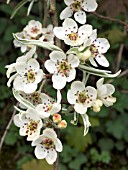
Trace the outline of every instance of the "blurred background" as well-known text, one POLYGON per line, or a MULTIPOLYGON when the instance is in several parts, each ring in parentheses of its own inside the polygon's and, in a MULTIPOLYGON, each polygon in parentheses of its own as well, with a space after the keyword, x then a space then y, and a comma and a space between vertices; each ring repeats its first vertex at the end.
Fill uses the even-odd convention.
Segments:
MULTIPOLYGON (((109 69, 114 73, 121 69, 122 71, 121 75, 117 78, 113 79, 106 79, 107 82, 111 82, 115 87, 116 91, 113 96, 117 97, 117 102, 111 107, 107 108, 103 106, 100 112, 95 113, 91 110, 88 110, 88 114, 90 118, 91 126, 88 134, 84 138, 83 133, 83 124, 81 118, 79 121, 77 127, 69 123, 73 119, 73 115, 69 116, 61 115, 68 121, 68 127, 61 131, 61 139, 64 147, 63 151, 60 155, 60 170, 128 170, 128 40, 127 29, 122 25, 118 23, 99 18, 96 15, 88 13, 87 23, 92 24, 94 28, 98 28, 98 36, 108 38, 111 45, 111 47, 106 56, 110 63, 109 69)), ((14 48, 12 33, 21 32, 30 19, 34 19, 43 22, 43 0, 34 3, 30 16, 26 17, 28 3, 21 8, 14 18, 15 19, 9 20, 14 7, 21 1, 12 0, 8 6, 4 0, 0 0, 0 140, 6 129, 6 127, 13 113, 13 105, 16 105, 16 101, 13 96, 10 88, 6 86, 7 81, 5 65, 15 62, 17 57, 21 56, 20 48, 14 48)), ((35 147, 31 147, 31 143, 26 141, 26 137, 19 136, 19 129, 12 123, 9 129, 0 153, 0 170, 51 170, 54 168, 48 165, 45 160, 37 161, 33 153, 35 147)), ((114 18, 116 18, 126 22, 128 21, 128 0, 99 0, 98 2, 99 6, 97 10, 97 13, 114 18)), ((66 6, 62 0, 57 0, 58 18, 60 13, 66 6)), ((99 77, 90 76, 88 84, 95 86, 95 83, 99 77)), ((64 46, 65 51, 68 48, 64 46)), ((59 20, 59 24, 63 23, 59 20)), ((42 51, 41 55, 43 55, 42 51)))

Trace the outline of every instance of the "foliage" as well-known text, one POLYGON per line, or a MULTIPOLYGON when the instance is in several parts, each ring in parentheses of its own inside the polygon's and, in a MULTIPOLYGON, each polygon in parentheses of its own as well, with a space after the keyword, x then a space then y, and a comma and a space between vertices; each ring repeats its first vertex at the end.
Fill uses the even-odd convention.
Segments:
MULTIPOLYGON (((78 128, 72 125, 67 128, 67 131, 63 130, 61 135, 61 139, 64 144, 64 149, 60 156, 60 170, 95 170, 99 169, 110 170, 126 170, 128 166, 127 160, 128 158, 128 135, 127 131, 128 125, 128 107, 127 100, 128 86, 128 82, 127 75, 126 75, 115 80, 113 79, 107 79, 114 82, 113 83, 116 88, 115 96, 117 97, 117 103, 110 108, 103 108, 101 112, 95 113, 91 110, 89 111, 90 119, 92 126, 89 133, 84 137, 83 134, 82 121, 78 122, 78 128)), ((11 97, 12 96, 11 89, 9 90, 6 86, 5 70, 4 66, 14 61, 19 54, 18 50, 13 48, 12 41, 13 39, 12 32, 17 32, 25 26, 30 19, 38 19, 39 21, 38 14, 39 11, 37 2, 34 5, 30 16, 26 17, 25 16, 27 9, 25 5, 22 9, 21 8, 19 13, 17 13, 12 21, 9 19, 15 5, 16 1, 12 0, 14 1, 9 5, 2 3, 0 6, 0 13, 2 17, 0 19, 1 26, 0 27, 1 42, 0 49, 0 77, 1 75, 0 84, 0 117, 1 115, 0 124, 1 131, 0 136, 4 133, 4 130, 11 114, 12 114, 11 110, 13 101, 11 97), (5 109, 8 102, 9 104, 8 110, 5 109), (19 26, 19 17, 21 21, 19 26)), ((33 154, 33 150, 24 140, 24 138, 19 136, 18 129, 12 125, 8 132, 4 145, 3 150, 0 156, 0 168, 4 170, 29 170, 42 169, 39 167, 43 167, 43 170, 49 170, 53 168, 47 164, 42 160, 37 162, 34 158, 33 154), (12 165, 6 163, 6 159, 13 161, 12 165), (19 141, 16 143, 17 139, 19 141)), ((128 67, 127 63, 128 43, 127 35, 123 32, 123 27, 115 23, 99 19, 92 15, 90 15, 88 21, 95 27, 100 29, 99 34, 109 39, 111 44, 111 48, 109 52, 107 57, 111 64, 113 71, 115 71, 117 60, 117 54, 120 47, 120 43, 124 44, 124 47, 121 61, 120 66, 123 72, 128 67)), ((57 6, 60 12, 64 5, 63 3, 62 6, 59 5, 60 1, 58 0, 57 6)), ((122 17, 123 20, 126 16, 120 13, 117 17, 122 17)), ((71 115, 68 119, 66 116, 67 121, 71 121, 71 115)), ((96 81, 94 77, 92 77, 92 81, 96 81)), ((108 14, 108 11, 103 11, 108 14)), ((122 13, 125 11, 121 11, 122 13)), ((54 93, 54 91, 50 93, 54 93)))

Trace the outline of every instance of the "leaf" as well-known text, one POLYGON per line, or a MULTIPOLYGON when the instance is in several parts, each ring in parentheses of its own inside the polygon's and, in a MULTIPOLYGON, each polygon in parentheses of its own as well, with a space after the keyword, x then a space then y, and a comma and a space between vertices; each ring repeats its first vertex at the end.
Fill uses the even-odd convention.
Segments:
POLYGON ((90 117, 89 118, 90 122, 92 127, 99 126, 100 126, 100 122, 98 118, 90 117))
POLYGON ((82 164, 86 163, 87 162, 87 157, 84 154, 79 154, 77 155, 77 158, 74 159, 74 160, 73 160, 69 163, 69 167, 74 170, 80 170, 81 169, 82 164), (79 159, 78 159, 79 158, 79 159))
POLYGON ((17 5, 14 9, 10 18, 11 20, 13 18, 20 8, 28 2, 30 1, 28 0, 22 0, 21 2, 17 4, 17 5))
POLYGON ((114 147, 114 141, 112 139, 108 138, 101 138, 98 143, 98 147, 99 146, 101 150, 112 150, 114 147))
POLYGON ((81 70, 83 70, 90 74, 102 77, 106 78, 104 77, 112 78, 116 77, 120 74, 121 70, 120 69, 117 73, 113 74, 108 74, 112 71, 105 70, 95 69, 95 68, 83 65, 79 65, 78 69, 79 68, 81 70))
POLYGON ((13 33, 14 38, 20 42, 24 43, 22 44, 31 45, 35 45, 49 50, 54 51, 54 50, 63 52, 64 51, 57 46, 52 44, 51 44, 48 42, 43 42, 39 40, 30 40, 19 38, 17 35, 13 33))
POLYGON ((69 129, 68 131, 67 129, 67 134, 66 139, 68 144, 73 147, 82 152, 84 152, 90 143, 91 145, 92 143, 92 139, 90 134, 89 133, 85 136, 83 136, 83 127, 73 127, 73 131, 69 129), (74 136, 74 131, 75 133, 75 139, 74 136), (72 140, 73 139, 75 140, 72 140))
POLYGON ((14 96, 17 100, 18 101, 28 108, 35 108, 35 106, 31 103, 22 97, 19 93, 19 92, 14 89, 13 90, 13 94, 14 96))
POLYGON ((47 170, 53 170, 53 165, 49 165, 45 160, 41 160, 37 161, 38 160, 34 159, 30 161, 24 164, 23 163, 22 170, 42 170, 40 169, 47 170))

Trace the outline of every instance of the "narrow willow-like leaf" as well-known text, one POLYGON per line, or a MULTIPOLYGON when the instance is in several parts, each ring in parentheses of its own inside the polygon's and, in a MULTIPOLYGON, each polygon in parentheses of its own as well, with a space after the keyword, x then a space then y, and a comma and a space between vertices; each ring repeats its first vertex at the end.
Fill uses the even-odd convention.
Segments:
POLYGON ((72 47, 74 48, 70 48, 66 53, 67 54, 76 54, 78 52, 78 48, 76 47, 72 47))
POLYGON ((89 125, 90 127, 91 125, 89 121, 88 115, 85 113, 86 114, 81 114, 82 120, 83 118, 84 128, 84 136, 88 133, 89 129, 89 125))
POLYGON ((30 4, 29 5, 27 12, 27 16, 29 16, 31 10, 34 3, 34 0, 32 0, 30 4))
POLYGON ((18 92, 18 90, 17 92, 14 88, 13 90, 13 94, 14 96, 17 100, 18 101, 28 108, 35 108, 35 106, 31 103, 22 97, 18 92))
POLYGON ((54 50, 63 52, 64 51, 55 45, 51 44, 48 42, 43 42, 39 40, 29 40, 20 38, 15 34, 13 34, 14 38, 20 42, 24 43, 22 44, 31 45, 35 45, 49 50, 54 51, 54 50))
POLYGON ((20 8, 28 2, 30 1, 28 0, 22 0, 21 2, 17 4, 17 5, 14 9, 10 18, 11 20, 13 18, 20 8))
POLYGON ((95 69, 95 68, 83 65, 79 65, 79 67, 78 68, 83 71, 85 71, 90 74, 102 77, 107 78, 112 78, 116 77, 120 74, 121 70, 120 69, 117 73, 113 74, 108 74, 112 72, 111 71, 105 70, 95 69))
POLYGON ((25 113, 25 111, 20 109, 16 106, 14 106, 15 109, 21 113, 25 113))

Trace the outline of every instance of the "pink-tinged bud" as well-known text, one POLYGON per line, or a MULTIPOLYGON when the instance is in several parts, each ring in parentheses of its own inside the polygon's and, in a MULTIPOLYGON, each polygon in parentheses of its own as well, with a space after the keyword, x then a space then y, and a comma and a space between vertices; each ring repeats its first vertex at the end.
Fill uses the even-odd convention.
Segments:
POLYGON ((66 128, 67 126, 67 122, 64 120, 62 120, 58 125, 59 128, 62 129, 66 128))
POLYGON ((62 119, 61 120, 61 115, 59 114, 54 114, 53 117, 53 122, 55 123, 59 123, 62 119))

